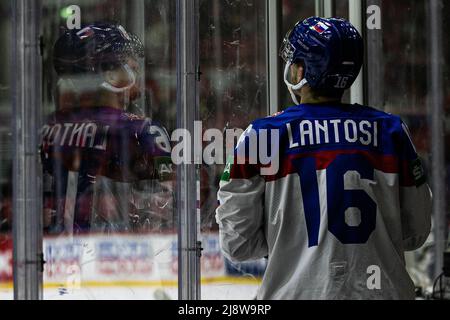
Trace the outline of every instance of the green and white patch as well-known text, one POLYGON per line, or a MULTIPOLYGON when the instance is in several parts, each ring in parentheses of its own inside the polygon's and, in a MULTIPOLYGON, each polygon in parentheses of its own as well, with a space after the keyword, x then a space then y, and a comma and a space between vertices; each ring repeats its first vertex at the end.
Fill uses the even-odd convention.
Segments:
POLYGON ((226 166, 224 170, 224 172, 221 179, 222 182, 229 182, 231 178, 231 172, 234 162, 234 156, 230 156, 228 159, 226 166))

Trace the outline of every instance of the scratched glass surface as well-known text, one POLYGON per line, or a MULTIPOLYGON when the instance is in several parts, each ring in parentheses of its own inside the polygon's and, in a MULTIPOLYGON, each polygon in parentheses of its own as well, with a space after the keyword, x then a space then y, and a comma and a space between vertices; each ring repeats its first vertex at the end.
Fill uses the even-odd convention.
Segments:
MULTIPOLYGON (((44 252, 47 263, 44 275, 44 299, 177 299, 177 244, 173 176, 164 151, 168 149, 163 132, 171 133, 176 127, 176 77, 175 0, 101 0, 89 1, 43 0, 42 21, 43 105, 41 137, 49 149, 43 149, 44 193, 44 252), (92 89, 98 79, 92 77, 61 79, 54 71, 53 46, 71 14, 70 5, 79 5, 82 23, 115 21, 121 23, 128 32, 139 37, 145 48, 143 56, 127 63, 136 76, 136 89, 140 94, 133 98, 121 96, 121 108, 93 105, 94 98, 104 97, 92 89)), ((267 115, 266 86, 266 26, 264 0, 202 0, 200 20, 201 88, 200 111, 203 129, 245 129, 252 120, 267 115)), ((368 92, 376 107, 401 115, 410 128, 413 140, 428 169, 432 164, 431 109, 429 101, 429 38, 423 26, 428 25, 427 0, 380 1, 382 10, 381 52, 376 54, 376 63, 368 65, 369 72, 380 80, 368 82, 368 92)), ((253 299, 265 268, 265 261, 237 265, 225 260, 220 252, 215 214, 217 189, 224 165, 201 166, 201 238, 204 248, 202 261, 202 299, 253 299)), ((0 299, 12 299, 12 186, 11 89, 9 68, 5 67, 0 73, 0 299)), ((431 238, 423 249, 408 257, 409 268, 416 285, 429 286, 434 263, 433 242, 431 238)), ((444 77, 444 100, 446 184, 447 213, 450 212, 450 92, 449 65, 444 63, 442 69, 444 77)), ((315 14, 314 1, 282 0, 282 38, 295 22, 315 14)), ((1 61, 9 61, 11 15, 8 1, 0 1, 0 37, 6 48, 0 52, 1 61)), ((348 18, 347 1, 337 1, 337 16, 348 18)), ((281 109, 292 104, 287 89, 282 85, 281 109)), ((450 16, 450 5, 443 1, 442 13, 445 26, 450 16)), ((443 40, 444 59, 449 56, 449 41, 443 40)), ((442 39, 448 39, 448 30, 444 28, 442 39)), ((103 104, 118 104, 105 98, 103 104)), ((89 35, 89 29, 80 35, 89 35)))
MULTIPOLYGON (((382 81, 378 87, 369 87, 369 93, 372 89, 382 93, 379 102, 386 111, 400 115, 409 127, 412 139, 428 173, 429 184, 433 183, 432 171, 433 156, 433 144, 432 127, 433 106, 431 101, 432 91, 430 79, 431 67, 431 39, 433 35, 425 31, 430 23, 429 2, 424 0, 416 1, 406 0, 393 2, 384 0, 382 4, 382 25, 383 53, 380 57, 379 65, 371 67, 380 69, 382 81)), ((447 223, 444 227, 448 232, 450 224, 450 194, 449 190, 450 156, 450 103, 449 78, 450 66, 445 62, 450 56, 450 44, 448 40, 448 29, 441 29, 443 51, 441 67, 443 82, 443 110, 442 119, 445 125, 443 134, 445 170, 442 174, 446 176, 444 200, 446 201, 447 223)), ((407 255, 408 268, 417 287, 422 287, 424 291, 433 286, 435 257, 434 248, 434 239, 432 234, 422 249, 407 255)), ((449 20, 450 4, 444 1, 442 7, 443 26, 449 20)))
POLYGON ((142 1, 99 0, 93 1, 66 1, 44 0, 42 25, 44 88, 41 142, 42 165, 44 178, 44 254, 47 262, 44 275, 44 299, 81 299, 86 300, 123 299, 150 300, 178 299, 177 230, 175 215, 175 176, 170 157, 171 147, 168 135, 176 126, 175 1, 160 0, 142 1), (58 38, 67 30, 68 23, 75 29, 69 41, 57 43, 58 38), (81 26, 76 25, 77 11, 80 15, 81 26))
MULTIPOLYGON (((282 13, 281 30, 280 39, 284 39, 285 35, 290 31, 297 22, 316 15, 315 4, 316 1, 312 0, 299 1, 291 0, 282 0, 282 13)), ((281 88, 280 95, 281 105, 279 109, 280 111, 285 109, 293 105, 292 99, 290 94, 283 82, 280 87, 281 88)), ((280 79, 284 79, 284 65, 283 63, 280 69, 280 79)), ((284 62, 280 60, 280 64, 284 62)))
POLYGON ((348 1, 335 1, 336 11, 336 17, 338 17, 348 19, 349 17, 349 5, 348 1))
MULTIPOLYGON (((427 42, 427 35, 420 26, 428 24, 426 12, 427 1, 402 1, 394 3, 383 1, 383 30, 389 30, 395 26, 398 29, 383 33, 383 54, 381 62, 381 76, 384 80, 381 87, 383 108, 387 111, 401 116, 408 126, 411 132, 411 137, 423 161, 427 171, 431 174, 431 167, 432 155, 430 105, 427 99, 428 93, 430 65, 429 52, 427 42), (406 20, 393 12, 403 12, 408 14, 408 26, 405 26, 406 20)), ((419 251, 407 255, 408 267, 415 283, 419 287, 426 288, 432 286, 433 281, 434 247, 433 239, 431 235, 428 242, 419 251)))
MULTIPOLYGON (((336 17, 343 18, 348 20, 349 18, 349 5, 348 1, 335 1, 336 9, 336 17)), ((343 98, 343 102, 346 103, 350 103, 351 98, 350 96, 350 92, 348 89, 344 94, 343 98)))
POLYGON ((0 73, 0 300, 13 300, 13 293, 12 250, 12 149, 11 118, 12 113, 11 104, 11 93, 10 70, 7 66, 10 66, 10 59, 9 52, 11 40, 11 17, 9 13, 10 7, 8 2, 2 1, 0 4, 0 40, 4 45, 4 50, 0 50, 0 61, 6 62, 4 67, 0 73))
MULTIPOLYGON (((266 57, 266 29, 265 2, 256 0, 202 0, 200 4, 200 56, 203 75, 200 84, 200 115, 204 129, 217 129, 224 133, 226 129, 245 130, 253 120, 267 116, 268 111, 266 85, 266 72, 267 68, 266 57)), ((202 279, 202 299, 253 299, 265 268, 265 261, 241 264, 234 264, 224 258, 220 252, 218 229, 215 219, 215 211, 217 207, 217 194, 220 178, 225 167, 224 165, 209 165, 203 164, 201 172, 201 236, 204 250, 201 261, 202 279)), ((224 141, 224 151, 233 147, 235 141, 224 141)))
MULTIPOLYGON (((445 121, 444 128, 445 128, 444 135, 445 153, 444 151, 445 170, 445 174, 446 178, 445 183, 445 192, 444 196, 446 200, 445 210, 447 213, 447 234, 448 236, 447 247, 450 247, 450 70, 448 64, 443 63, 445 64, 444 78, 443 76, 444 86, 444 117, 445 121)), ((450 22, 450 5, 446 2, 444 6, 443 21, 443 25, 448 25, 450 22)), ((446 40, 443 41, 444 51, 445 62, 450 58, 450 41, 446 40)), ((444 28, 443 30, 443 39, 449 39, 450 39, 450 33, 448 29, 444 28)))

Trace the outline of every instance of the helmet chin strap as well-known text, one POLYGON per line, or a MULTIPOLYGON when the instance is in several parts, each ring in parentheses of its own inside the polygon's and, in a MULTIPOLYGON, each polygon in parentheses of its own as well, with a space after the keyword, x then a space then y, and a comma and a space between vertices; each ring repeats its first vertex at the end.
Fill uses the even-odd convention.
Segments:
POLYGON ((293 92, 299 90, 307 84, 308 84, 306 78, 302 79, 299 83, 295 85, 289 82, 288 77, 290 68, 292 65, 291 61, 286 64, 284 75, 284 81, 291 95, 293 102, 298 105, 300 104, 295 93, 293 92))

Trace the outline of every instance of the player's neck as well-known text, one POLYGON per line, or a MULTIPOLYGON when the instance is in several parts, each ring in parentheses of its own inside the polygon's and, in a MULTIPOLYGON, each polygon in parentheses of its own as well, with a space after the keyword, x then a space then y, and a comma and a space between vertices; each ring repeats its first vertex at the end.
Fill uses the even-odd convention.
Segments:
POLYGON ((318 96, 314 94, 313 93, 309 88, 305 87, 301 90, 301 104, 318 104, 331 103, 335 103, 339 104, 341 103, 341 99, 334 97, 328 97, 318 96))
POLYGON ((341 104, 341 100, 334 98, 327 98, 311 99, 305 98, 304 100, 303 96, 300 103, 303 104, 324 104, 326 103, 341 104))

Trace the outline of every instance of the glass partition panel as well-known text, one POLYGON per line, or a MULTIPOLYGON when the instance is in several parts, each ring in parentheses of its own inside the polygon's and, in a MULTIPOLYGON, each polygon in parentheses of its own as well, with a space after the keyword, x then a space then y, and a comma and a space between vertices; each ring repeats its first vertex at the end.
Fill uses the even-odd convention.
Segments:
POLYGON ((337 0, 335 1, 336 5, 336 17, 338 17, 348 19, 349 17, 349 2, 347 1, 343 1, 337 0))
MULTIPOLYGON (((178 270, 176 200, 176 171, 171 159, 171 134, 177 127, 176 16, 176 0, 42 0, 42 22, 43 110, 39 126, 41 164, 43 184, 44 257, 46 261, 44 276, 44 299, 178 299, 178 270)), ((226 166, 226 156, 234 147, 240 135, 252 121, 268 115, 267 86, 267 2, 260 0, 200 0, 200 120, 204 154, 213 150, 214 162, 204 157, 199 176, 200 239, 203 247, 201 293, 202 299, 254 299, 266 267, 266 260, 238 264, 227 260, 221 252, 215 215, 219 182, 226 166)), ((450 5, 441 0, 442 34, 429 32, 433 17, 429 0, 373 1, 362 2, 381 6, 382 29, 367 30, 368 63, 365 87, 368 101, 375 107, 401 116, 410 129, 412 138, 429 174, 429 180, 440 200, 436 202, 445 217, 441 222, 435 214, 432 235, 420 250, 407 255, 408 269, 416 285, 426 293, 431 292, 441 258, 439 250, 450 227, 450 79, 448 30, 444 27, 450 18, 450 5), (439 69, 433 72, 433 43, 439 69), (434 86, 442 79, 442 88, 434 86), (442 110, 439 101, 442 94, 442 110)), ((0 73, 0 300, 13 298, 12 191, 12 121, 10 68, 4 67, 0 73)), ((299 21, 316 14, 315 0, 281 0, 281 38, 299 21)), ((4 0, 0 5, 0 36, 7 49, 12 44, 10 2, 4 0)), ((285 86, 281 83, 280 111, 293 104, 285 86)), ((336 3, 336 16, 348 18, 348 0, 336 3)), ((10 61, 9 49, 0 52, 1 61, 10 61)), ((349 102, 348 92, 343 101, 349 102)))
MULTIPOLYGON (((384 107, 386 111, 400 115, 409 127, 414 142, 418 152, 424 162, 429 177, 431 177, 432 146, 431 133, 431 111, 427 101, 429 81, 428 75, 430 71, 429 58, 429 52, 427 48, 427 35, 422 26, 427 24, 427 1, 402 1, 393 3, 388 1, 382 1, 383 11, 383 68, 384 82, 383 89, 384 107), (408 18, 399 16, 397 12, 408 12, 408 18), (396 30, 391 30, 393 26, 397 26, 396 30)), ((421 287, 425 290, 429 290, 433 283, 435 257, 433 235, 422 249, 414 253, 408 254, 409 270, 417 287, 421 287)))
POLYGON ((13 263, 12 230, 12 135, 11 131, 12 99, 11 94, 10 67, 11 31, 11 24, 12 26, 9 1, 2 1, 0 4, 0 37, 5 49, 0 51, 0 61, 6 62, 3 67, 0 73, 0 300, 12 300, 14 295, 13 288, 13 263))
MULTIPOLYGON (((405 0, 401 1, 375 1, 382 9, 382 30, 370 30, 382 35, 382 40, 377 48, 378 56, 372 58, 377 64, 369 63, 368 68, 369 74, 380 74, 380 80, 375 83, 368 83, 369 96, 371 100, 379 102, 373 107, 382 108, 388 112, 400 115, 409 127, 413 140, 428 172, 429 182, 434 188, 433 193, 443 195, 444 207, 446 217, 444 221, 440 221, 436 215, 433 216, 433 231, 425 245, 419 250, 407 255, 408 268, 416 286, 421 288, 423 293, 430 294, 436 275, 436 265, 444 252, 436 252, 436 232, 438 228, 445 231, 448 237, 449 215, 449 177, 450 160, 449 153, 450 141, 448 127, 441 133, 433 133, 433 128, 436 124, 436 119, 433 115, 439 115, 439 121, 443 121, 448 125, 450 117, 449 100, 450 95, 449 88, 450 81, 449 77, 450 67, 445 61, 450 57, 448 37, 448 31, 442 27, 442 36, 429 32, 432 18, 429 1, 415 1, 405 0), (441 60, 435 61, 432 57, 431 45, 435 39, 442 44, 441 60), (442 77, 443 83, 441 88, 437 88, 435 82, 432 82, 432 62, 439 63, 438 77, 442 77), (437 107, 434 98, 436 88, 438 93, 442 90, 443 99, 443 108, 436 114, 437 107), (433 165, 445 150, 445 160, 442 172, 435 172, 441 170, 433 165), (445 182, 440 186, 445 190, 437 190, 435 178, 441 179, 446 175, 445 182)), ((439 7, 443 20, 442 26, 449 20, 450 6, 444 0, 439 7)), ((438 240, 441 244, 444 237, 438 240)), ((375 42, 378 37, 374 36, 375 42)))
MULTIPOLYGON (((336 2, 335 0, 336 6, 336 12, 335 17, 343 18, 348 20, 349 18, 349 3, 350 2, 346 1, 337 0, 336 2)), ((350 103, 351 99, 350 94, 350 90, 347 90, 344 94, 343 99, 343 103, 350 103)))
MULTIPOLYGON (((302 1, 290 0, 283 0, 282 5, 281 36, 280 34, 282 40, 290 29, 291 30, 297 22, 316 15, 315 0, 306 0, 302 1)), ((283 110, 290 106, 294 104, 288 90, 283 82, 281 87, 282 89, 280 92, 281 98, 280 96, 281 105, 280 110, 283 110)), ((283 63, 281 67, 281 71, 280 79, 283 79, 284 69, 285 65, 283 63)))
MULTIPOLYGON (((448 251, 450 248, 450 68, 447 62, 450 57, 450 35, 450 31, 444 27, 442 31, 443 41, 443 52, 444 54, 443 59, 445 68, 443 71, 443 86, 444 90, 443 92, 444 132, 444 153, 445 173, 444 194, 445 204, 446 224, 445 228, 448 241, 446 245, 448 251)), ((443 25, 450 23, 450 3, 445 2, 442 14, 443 21, 443 25)))
MULTIPOLYGON (((216 130, 224 136, 224 150, 231 150, 242 132, 256 119, 267 116, 268 112, 266 85, 266 16, 265 1, 256 0, 236 1, 206 0, 200 2, 200 61, 202 74, 200 94, 200 114, 203 126, 203 132, 216 130), (236 132, 236 138, 225 139, 226 130, 236 132)), ((253 299, 265 268, 265 261, 259 261, 242 264, 232 263, 223 257, 219 246, 218 227, 215 220, 215 211, 217 207, 217 194, 220 178, 225 168, 224 164, 227 159, 223 158, 211 165, 203 164, 201 171, 201 234, 204 251, 201 262, 202 280, 202 299, 253 299)), ((208 147, 209 142, 205 142, 203 146, 208 147)))
POLYGON ((44 0, 42 18, 44 110, 40 146, 44 179, 44 249, 46 264, 44 276, 45 299, 146 299, 177 299, 178 264, 174 193, 175 171, 171 162, 171 147, 169 132, 175 128, 176 120, 175 1, 149 0, 121 1, 117 0, 69 1, 44 0))

